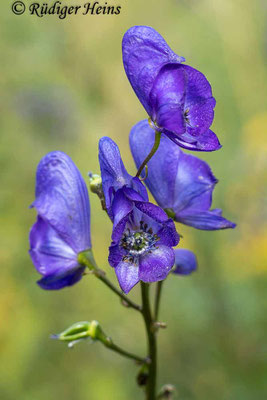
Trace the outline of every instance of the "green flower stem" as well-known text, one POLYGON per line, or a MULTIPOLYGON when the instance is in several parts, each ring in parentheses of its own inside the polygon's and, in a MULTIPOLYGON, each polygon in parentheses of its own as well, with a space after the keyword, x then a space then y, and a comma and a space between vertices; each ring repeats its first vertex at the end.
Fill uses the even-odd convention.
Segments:
POLYGON ((148 381, 146 387, 146 400, 156 400, 156 388, 157 366, 157 350, 156 335, 155 330, 153 324, 154 323, 151 312, 149 297, 149 284, 141 282, 142 300, 143 307, 142 308, 142 312, 145 324, 147 334, 148 346, 148 354, 150 362, 148 366, 148 381))
POLYGON ((127 305, 130 308, 132 308, 138 311, 141 311, 141 306, 140 306, 132 301, 119 290, 109 281, 105 275, 104 271, 103 271, 99 269, 95 272, 94 271, 94 275, 100 280, 107 286, 116 294, 122 299, 123 303, 127 305))
POLYGON ((150 152, 143 162, 139 168, 137 172, 136 177, 139 177, 141 174, 143 170, 149 161, 155 153, 157 150, 159 146, 161 137, 161 132, 157 131, 155 131, 155 139, 154 144, 150 152))
POLYGON ((127 307, 132 308, 136 310, 141 312, 142 310, 141 306, 140 306, 132 301, 113 285, 105 275, 105 272, 98 267, 95 261, 91 250, 83 252, 78 255, 78 262, 83 265, 86 265, 93 274, 101 281, 113 291, 116 295, 120 297, 123 302, 127 307))
POLYGON ((156 288, 155 303, 155 309, 154 320, 156 321, 158 320, 159 310, 160 301, 161 297, 163 281, 159 281, 157 284, 156 288))
POLYGON ((114 344, 111 340, 108 339, 104 344, 107 348, 125 357, 133 360, 139 363, 143 364, 148 363, 148 360, 141 357, 135 355, 131 353, 124 350, 118 346, 114 344))

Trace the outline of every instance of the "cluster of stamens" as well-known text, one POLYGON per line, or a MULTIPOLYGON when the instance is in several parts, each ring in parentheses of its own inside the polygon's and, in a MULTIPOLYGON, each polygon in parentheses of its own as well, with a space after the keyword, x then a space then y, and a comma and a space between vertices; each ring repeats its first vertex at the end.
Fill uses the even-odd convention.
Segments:
POLYGON ((152 228, 148 228, 148 225, 142 221, 140 221, 140 229, 133 231, 127 228, 122 237, 120 244, 123 249, 127 251, 128 254, 124 257, 124 261, 136 262, 138 257, 145 253, 150 252, 155 247, 155 243, 160 239, 156 234, 153 234, 152 228))
POLYGON ((184 112, 184 119, 186 123, 186 124, 190 126, 189 113, 190 110, 188 109, 187 108, 184 112))

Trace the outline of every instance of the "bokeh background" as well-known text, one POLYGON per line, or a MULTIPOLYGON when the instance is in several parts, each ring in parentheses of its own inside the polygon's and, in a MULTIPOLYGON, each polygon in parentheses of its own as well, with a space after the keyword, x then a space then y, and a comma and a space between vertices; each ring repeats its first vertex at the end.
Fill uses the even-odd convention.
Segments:
MULTIPOLYGON (((209 162, 219 182, 215 190, 213 206, 224 210, 224 215, 237 223, 237 229, 218 232, 204 232, 181 226, 177 227, 183 238, 180 245, 194 250, 199 260, 199 271, 190 277, 169 277, 165 285, 161 310, 162 320, 168 324, 168 329, 159 333, 159 385, 172 382, 177 388, 177 398, 183 400, 262 400, 267 398, 266 286, 267 276, 266 174, 267 90, 267 4, 265 0, 161 0, 119 0, 123 10, 119 16, 72 16, 60 21, 56 16, 36 17, 28 15, 14 16, 10 9, 11 0, 1 3, 0 23, 1 69, 0 78, 1 89, 0 184, 1 199, 0 248, 1 279, 0 285, 0 400, 42 400, 62 398, 66 400, 134 400, 143 398, 142 392, 135 384, 136 365, 96 344, 80 343, 71 351, 62 343, 48 339, 50 334, 59 332, 76 321, 98 319, 109 336, 124 347, 141 354, 145 353, 145 338, 143 322, 136 312, 122 308, 116 297, 92 276, 86 276, 77 286, 57 292, 43 292, 35 283, 38 277, 28 254, 28 232, 35 219, 35 211, 27 209, 34 198, 35 170, 41 157, 51 150, 62 150, 70 155, 86 179, 88 171, 98 172, 97 147, 99 138, 107 134, 119 144, 127 168, 134 174, 135 168, 128 147, 128 133, 133 124, 145 117, 145 112, 128 83, 121 60, 121 38, 131 25, 150 25, 159 31, 178 54, 184 56, 189 64, 205 73, 212 85, 217 104, 213 127, 224 147, 219 152, 198 155, 209 162)), ((96 197, 91 194, 92 224, 92 238, 96 259, 115 283, 114 271, 108 266, 107 257, 111 226, 96 197)), ((132 298, 139 302, 139 286, 131 291, 132 298)), ((84 4, 82 0, 71 4, 84 4)))

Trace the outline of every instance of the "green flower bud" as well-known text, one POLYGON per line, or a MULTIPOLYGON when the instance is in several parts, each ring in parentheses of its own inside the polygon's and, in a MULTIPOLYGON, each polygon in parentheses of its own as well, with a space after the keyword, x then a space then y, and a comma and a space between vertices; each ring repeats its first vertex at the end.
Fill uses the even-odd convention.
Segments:
POLYGON ((90 189, 92 193, 99 194, 99 192, 102 192, 102 180, 100 175, 90 173, 89 176, 89 183, 90 189))
POLYGON ((73 344, 84 339, 90 338, 94 341, 99 341, 106 345, 109 341, 109 338, 105 334, 97 321, 94 320, 90 322, 86 321, 78 322, 72 325, 68 328, 62 332, 56 335, 52 335, 51 338, 56 339, 63 341, 69 342, 69 347, 73 347, 73 344))
POLYGON ((102 186, 102 177, 96 174, 89 173, 89 185, 91 192, 97 194, 101 202, 102 209, 105 210, 106 210, 105 199, 102 186))
POLYGON ((173 400, 176 392, 176 390, 174 386, 170 384, 165 384, 161 389, 157 398, 158 399, 173 400))
POLYGON ((137 376, 136 379, 138 385, 141 386, 146 386, 149 376, 149 371, 148 364, 143 364, 139 371, 137 376))

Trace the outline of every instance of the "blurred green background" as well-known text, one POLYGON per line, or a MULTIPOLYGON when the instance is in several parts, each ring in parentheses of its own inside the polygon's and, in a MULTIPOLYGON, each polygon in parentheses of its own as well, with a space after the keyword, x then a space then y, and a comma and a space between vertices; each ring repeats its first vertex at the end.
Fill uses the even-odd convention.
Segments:
MULTIPOLYGON (((88 171, 98 172, 97 148, 99 137, 109 135, 119 144, 127 168, 134 174, 135 168, 128 147, 128 133, 133 124, 147 116, 128 83, 121 60, 121 38, 131 25, 150 25, 159 31, 178 54, 184 56, 189 64, 205 73, 212 85, 217 104, 213 127, 224 147, 219 152, 198 155, 209 162, 219 182, 215 190, 213 206, 224 210, 224 215, 237 223, 237 229, 218 232, 204 232, 181 226, 177 227, 183 238, 180 245, 194 250, 199 260, 199 271, 190 277, 169 277, 165 285, 160 318, 168 324, 168 329, 159 333, 159 385, 172 382, 177 388, 177 398, 183 400, 262 400, 267 398, 266 333, 267 304, 265 295, 267 264, 266 185, 267 79, 267 3, 263 0, 166 0, 162 1, 120 0, 122 10, 120 16, 72 16, 60 21, 56 16, 37 17, 28 15, 14 16, 10 9, 11 0, 1 3, 0 25, 1 67, 0 81, 1 89, 0 184, 1 189, 0 258, 1 265, 0 300, 0 400, 44 400, 61 398, 65 400, 140 400, 144 396, 135 383, 136 366, 130 362, 96 344, 83 343, 70 350, 64 344, 49 339, 49 334, 59 332, 76 321, 98 319, 105 330, 118 343, 129 350, 142 354, 146 351, 143 322, 136 312, 122 308, 115 296, 93 277, 87 276, 74 287, 56 292, 42 291, 35 283, 38 277, 28 254, 28 232, 35 219, 35 211, 27 209, 34 198, 35 172, 39 159, 51 150, 62 150, 71 156, 85 178, 88 171)), ((111 224, 101 209, 98 199, 91 195, 92 237, 96 259, 115 283, 114 271, 107 265, 107 251, 110 240, 111 224)), ((136 286, 129 295, 138 302, 140 288, 136 286)), ((84 4, 82 0, 71 4, 84 4)))

